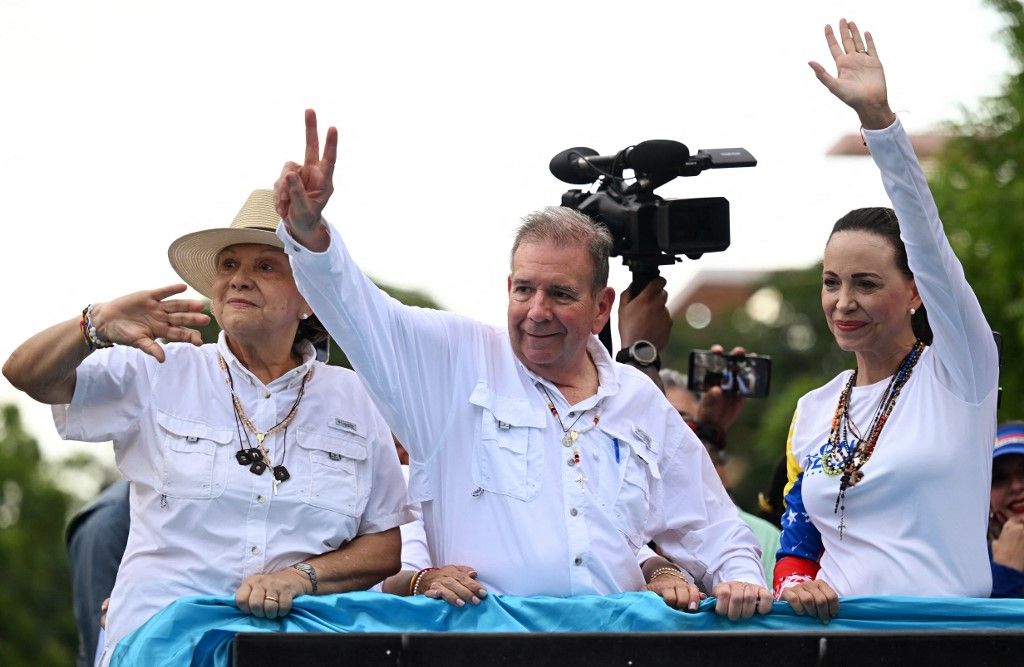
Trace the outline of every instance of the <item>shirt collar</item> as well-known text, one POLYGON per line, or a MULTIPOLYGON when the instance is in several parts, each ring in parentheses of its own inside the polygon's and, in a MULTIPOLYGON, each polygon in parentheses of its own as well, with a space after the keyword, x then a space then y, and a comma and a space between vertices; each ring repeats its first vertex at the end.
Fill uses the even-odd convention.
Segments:
MULTIPOLYGON (((619 384, 614 367, 614 363, 610 354, 597 337, 592 335, 587 342, 587 350, 597 369, 599 377, 599 384, 597 393, 580 403, 581 408, 591 402, 595 403, 605 397, 615 395, 619 390, 619 384)), ((535 383, 541 383, 553 389, 557 389, 552 382, 530 370, 517 356, 513 355, 522 372, 535 383)))
MULTIPOLYGON (((268 389, 275 390, 288 388, 300 384, 303 378, 316 359, 315 348, 308 340, 302 339, 295 346, 302 359, 302 363, 267 385, 268 389)), ((226 341, 226 335, 223 330, 218 334, 217 346, 219 354, 224 358, 232 372, 237 373, 246 379, 252 386, 263 386, 261 381, 242 364, 232 352, 226 341)))

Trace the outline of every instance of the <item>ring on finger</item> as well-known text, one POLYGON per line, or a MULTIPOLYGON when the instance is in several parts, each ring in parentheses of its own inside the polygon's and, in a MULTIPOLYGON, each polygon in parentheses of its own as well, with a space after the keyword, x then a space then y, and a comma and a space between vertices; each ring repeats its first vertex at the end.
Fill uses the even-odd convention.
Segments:
POLYGON ((278 598, 270 595, 265 595, 264 599, 267 600, 274 601, 272 602, 278 603, 279 602, 278 598))

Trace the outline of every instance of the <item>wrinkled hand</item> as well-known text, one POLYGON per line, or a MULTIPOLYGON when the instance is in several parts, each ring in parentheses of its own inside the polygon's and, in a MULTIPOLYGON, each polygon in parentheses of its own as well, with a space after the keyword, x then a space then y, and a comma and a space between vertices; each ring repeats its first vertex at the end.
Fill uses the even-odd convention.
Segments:
POLYGON ((745 582, 735 581, 721 583, 714 587, 712 594, 716 599, 715 606, 715 612, 720 616, 726 616, 733 621, 752 617, 755 613, 766 614, 771 611, 773 600, 772 594, 762 586, 745 582))
POLYGON ((235 595, 235 601, 240 611, 261 618, 273 619, 282 617, 290 612, 294 598, 311 592, 312 586, 307 575, 291 567, 269 574, 260 574, 247 577, 238 588, 235 595))
POLYGON ((178 342, 188 342, 198 346, 203 343, 199 332, 186 327, 203 326, 209 323, 210 317, 202 313, 205 304, 201 300, 167 299, 172 295, 182 293, 187 287, 184 283, 151 290, 136 292, 110 301, 93 305, 92 322, 101 338, 117 344, 133 346, 163 362, 165 358, 164 350, 155 340, 161 338, 178 342))
POLYGON ((998 537, 992 543, 992 560, 997 563, 1024 572, 1024 516, 1017 515, 1011 517, 1004 522, 998 537))
POLYGON ((690 611, 697 611, 700 601, 706 598, 706 594, 700 592, 697 586, 677 576, 669 574, 661 574, 653 579, 645 586, 646 590, 656 593, 663 598, 666 604, 673 608, 690 611))
MULTIPOLYGON (((698 422, 707 422, 726 430, 735 422, 741 412, 745 399, 734 392, 723 392, 720 387, 715 386, 704 392, 700 398, 695 419, 698 422)), ((728 354, 734 356, 740 356, 745 355, 745 349, 741 347, 734 347, 728 354)), ((721 345, 715 344, 709 350, 713 352, 724 353, 724 349, 721 345)))
POLYGON ((662 276, 657 276, 649 282, 639 294, 631 296, 632 285, 621 293, 618 314, 618 324, 620 344, 624 349, 639 340, 646 340, 652 343, 659 352, 665 348, 672 328, 673 322, 666 306, 668 296, 665 290, 666 281, 662 276))
POLYGON ((826 583, 820 580, 812 580, 799 583, 784 589, 780 594, 780 600, 788 602, 796 614, 815 617, 826 623, 838 614, 839 606, 839 598, 835 591, 826 583))
POLYGON ((454 606, 463 607, 467 602, 477 606, 487 594, 486 589, 476 580, 477 574, 474 568, 463 565, 448 565, 443 567, 427 571, 421 577, 419 587, 425 596, 434 599, 443 599, 454 606))
POLYGON ((865 129, 881 129, 891 124, 895 117, 888 104, 885 76, 870 33, 865 33, 863 41, 859 30, 854 22, 840 19, 838 41, 830 25, 825 28, 826 41, 837 68, 836 77, 829 74, 823 66, 816 62, 808 62, 820 82, 838 98, 857 112, 865 129))
POLYGON ((275 186, 275 209, 285 222, 290 233, 301 241, 316 230, 321 220, 322 212, 333 192, 333 174, 337 157, 337 130, 333 127, 328 128, 322 157, 320 151, 316 112, 308 108, 305 113, 306 146, 303 165, 287 161, 275 186))

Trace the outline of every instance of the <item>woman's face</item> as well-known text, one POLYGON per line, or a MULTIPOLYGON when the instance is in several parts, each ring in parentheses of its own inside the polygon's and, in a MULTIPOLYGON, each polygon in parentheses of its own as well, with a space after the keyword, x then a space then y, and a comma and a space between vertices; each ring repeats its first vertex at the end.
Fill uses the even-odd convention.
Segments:
POLYGON ((212 311, 220 327, 230 336, 240 341, 256 342, 267 336, 294 337, 302 313, 310 313, 309 307, 299 293, 293 278, 288 258, 282 250, 265 244, 239 244, 224 248, 217 257, 216 277, 212 289, 212 311))
POLYGON ((864 231, 842 231, 832 235, 824 252, 821 299, 826 321, 840 348, 844 351, 885 355, 913 338, 909 308, 920 308, 921 302, 914 280, 906 276, 896 265, 894 249, 884 237, 864 231))
POLYGON ((992 511, 1002 515, 1002 521, 1012 516, 1024 514, 1024 454, 1006 454, 993 459, 993 472, 990 502, 992 511))

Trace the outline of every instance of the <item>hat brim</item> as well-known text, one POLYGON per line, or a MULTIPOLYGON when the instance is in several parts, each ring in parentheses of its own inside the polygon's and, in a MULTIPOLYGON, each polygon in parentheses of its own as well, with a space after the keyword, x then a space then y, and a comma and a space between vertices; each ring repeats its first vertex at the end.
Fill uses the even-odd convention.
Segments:
POLYGON ((1008 442, 1010 443, 1000 445, 993 450, 993 459, 1006 455, 1017 454, 1024 455, 1024 442, 1008 442))
POLYGON ((224 248, 239 244, 263 244, 283 250, 285 246, 272 229, 250 228, 216 228, 186 234, 173 242, 168 249, 168 258, 172 267, 184 282, 205 297, 212 299, 212 287, 216 274, 216 257, 224 248))

